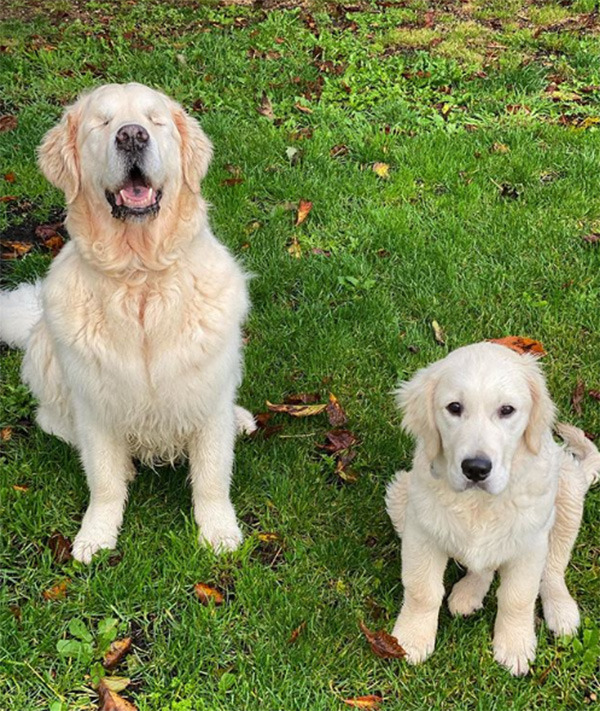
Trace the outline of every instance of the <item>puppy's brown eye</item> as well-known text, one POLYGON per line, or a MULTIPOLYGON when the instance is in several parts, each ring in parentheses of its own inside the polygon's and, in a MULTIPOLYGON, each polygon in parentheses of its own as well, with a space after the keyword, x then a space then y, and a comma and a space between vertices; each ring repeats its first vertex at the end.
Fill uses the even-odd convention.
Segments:
POLYGON ((446 408, 449 413, 456 416, 460 416, 462 413, 463 409, 462 405, 458 402, 451 402, 446 408))
POLYGON ((509 405, 505 405, 501 407, 499 411, 500 417, 506 418, 513 414, 515 412, 515 408, 509 405))

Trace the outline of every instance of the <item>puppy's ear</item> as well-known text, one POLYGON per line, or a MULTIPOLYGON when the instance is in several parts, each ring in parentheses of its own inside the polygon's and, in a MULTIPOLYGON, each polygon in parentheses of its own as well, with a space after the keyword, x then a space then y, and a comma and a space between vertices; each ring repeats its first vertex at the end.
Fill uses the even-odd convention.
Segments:
POLYGON ((79 109, 77 103, 67 109, 58 125, 49 130, 44 137, 38 151, 38 162, 41 170, 50 183, 64 192, 67 203, 71 203, 77 196, 80 186, 80 178, 79 161, 77 151, 77 136, 79 121, 79 109))
POLYGON ((200 192, 199 184, 206 174, 212 158, 213 148, 212 144, 196 120, 183 111, 180 106, 176 105, 173 109, 173 119, 181 137, 182 149, 183 176, 186 184, 192 192, 196 194, 200 192))
POLYGON ((529 419, 524 435, 526 445, 533 454, 537 454, 540 450, 543 434, 553 426, 555 415, 555 406, 549 394, 545 380, 539 367, 533 359, 528 365, 527 378, 532 400, 532 407, 529 419))
POLYGON ((435 422, 433 406, 434 394, 437 381, 431 366, 417 372, 410 381, 402 383, 396 394, 397 403, 403 413, 403 428, 423 444, 428 458, 432 461, 436 458, 441 448, 441 439, 435 422))

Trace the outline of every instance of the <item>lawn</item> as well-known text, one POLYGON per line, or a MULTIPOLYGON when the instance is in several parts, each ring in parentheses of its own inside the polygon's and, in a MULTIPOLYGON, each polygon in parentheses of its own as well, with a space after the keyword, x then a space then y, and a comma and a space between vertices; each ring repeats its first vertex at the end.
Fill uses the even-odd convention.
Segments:
MULTIPOLYGON (((350 708, 342 700, 380 694, 382 710, 594 709, 600 695, 597 639, 600 614, 600 489, 591 491, 568 577, 586 623, 576 640, 554 640, 538 615, 538 655, 530 676, 516 680, 493 662, 491 643, 495 597, 472 619, 453 619, 442 609, 436 653, 419 668, 373 655, 358 624, 390 631, 401 602, 399 545, 383 507, 384 486, 397 468, 409 466, 413 444, 402 432, 390 392, 397 382, 456 347, 490 337, 524 335, 543 341, 545 372, 561 418, 600 435, 600 404, 588 391, 600 390, 600 25, 593 0, 554 3, 519 0, 332 2, 85 2, 5 0, 0 15, 0 232, 5 286, 45 273, 52 254, 34 229, 61 220, 64 198, 44 181, 35 164, 35 146, 80 91, 103 82, 141 81, 169 93, 197 117, 215 145, 215 158, 203 186, 215 232, 253 276, 240 403, 258 413, 294 393, 319 393, 320 402, 335 394, 359 443, 352 463, 336 474, 336 460, 317 448, 331 428, 325 413, 298 420, 276 413, 268 424, 283 426, 237 443, 233 497, 246 537, 240 551, 220 557, 198 547, 185 468, 142 469, 132 488, 117 553, 102 552, 89 567, 61 558, 49 541, 54 532, 73 540, 88 498, 77 454, 33 425, 34 402, 19 380, 20 354, 3 349, 0 555, 0 708, 15 711, 96 709, 100 658, 110 638, 132 636, 132 650, 113 673, 130 681, 122 693, 141 711, 314 711, 350 708), (193 590, 200 581, 223 592, 224 604, 201 605, 193 590), (313 203, 304 221, 296 225, 300 201, 313 203), (433 321, 444 331, 435 339, 433 321)), ((452 562, 445 577, 448 588, 462 573, 452 562)))

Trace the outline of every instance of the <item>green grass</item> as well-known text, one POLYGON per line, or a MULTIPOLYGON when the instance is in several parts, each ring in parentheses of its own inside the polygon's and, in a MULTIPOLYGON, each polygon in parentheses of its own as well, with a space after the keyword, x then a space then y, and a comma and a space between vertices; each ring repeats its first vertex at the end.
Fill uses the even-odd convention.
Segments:
MULTIPOLYGON (((141 711, 342 710, 344 698, 381 692, 384 709, 581 709, 598 689, 598 667, 584 661, 589 634, 598 627, 600 590, 597 537, 600 495, 591 491, 568 578, 589 628, 577 641, 555 641, 540 621, 538 655, 531 677, 515 680, 493 662, 491 644, 495 599, 471 620, 453 620, 442 610, 436 653, 420 668, 373 657, 358 629, 358 620, 390 630, 401 600, 399 545, 383 508, 384 486, 396 469, 409 464, 413 445, 401 431, 390 393, 396 382, 457 346, 487 338, 519 333, 542 340, 549 352, 544 367, 562 418, 600 434, 600 405, 587 395, 581 417, 571 410, 570 396, 579 378, 590 388, 600 389, 600 251, 582 237, 600 230, 599 182, 600 48, 597 28, 555 28, 562 19, 593 11, 594 3, 485 2, 432 4, 421 0, 383 9, 366 2, 361 13, 322 3, 307 10, 261 10, 217 4, 15 2, 4 3, 0 42, 0 113, 17 116, 17 129, 0 134, 0 193, 16 199, 1 203, 0 232, 8 240, 13 229, 45 222, 62 208, 62 197, 43 180, 35 164, 35 147, 79 91, 105 81, 143 81, 172 95, 197 116, 215 144, 215 158, 202 190, 212 205, 212 227, 254 276, 241 402, 257 412, 291 392, 334 392, 349 415, 349 428, 359 436, 356 484, 341 485, 315 448, 329 426, 323 417, 285 423, 284 436, 238 442, 233 497, 247 537, 240 551, 220 559, 198 548, 185 469, 143 470, 133 485, 119 544, 120 561, 105 552, 89 567, 54 562, 46 540, 53 530, 74 537, 88 497, 76 453, 31 425, 35 405, 19 380, 20 354, 4 349, 0 426, 13 428, 10 440, 2 443, 0 562, 0 708, 16 711, 94 709, 90 660, 60 656, 56 643, 71 638, 69 624, 75 617, 96 636, 99 621, 116 618, 120 635, 134 634, 134 650, 118 672, 133 679, 127 692, 141 711), (229 593, 223 607, 201 607, 192 588, 202 580, 229 593), (293 209, 301 198, 314 203, 307 221, 295 228, 293 209), (46 603, 41 593, 69 578, 65 599, 46 603), (271 122, 256 111, 264 91, 272 101, 276 120, 271 122), (430 328, 435 318, 446 331, 447 346, 436 346, 430 328), (244 183, 223 187, 229 164, 239 167, 244 183), (372 172, 374 161, 390 165, 388 180, 372 172), (278 532, 282 544, 262 543, 260 532, 278 532), (303 250, 299 259, 287 252, 294 236, 303 250), (293 645, 289 635, 304 621, 306 625, 293 645), (348 150, 333 158, 330 149, 341 144, 348 150)), ((7 285, 45 272, 49 257, 37 250, 2 271, 7 285)), ((461 573, 453 563, 447 571, 448 587, 461 573)))

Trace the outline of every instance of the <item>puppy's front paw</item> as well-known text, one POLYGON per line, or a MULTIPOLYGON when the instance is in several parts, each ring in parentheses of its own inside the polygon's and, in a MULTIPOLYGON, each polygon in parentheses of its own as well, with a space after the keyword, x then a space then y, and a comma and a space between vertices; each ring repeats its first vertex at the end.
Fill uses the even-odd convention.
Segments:
POLYGON ((239 436, 243 434, 250 435, 257 429, 257 425, 253 415, 246 409, 236 405, 234 409, 236 427, 236 431, 239 436))
POLYGON ((89 564, 94 554, 102 549, 115 549, 117 540, 117 534, 111 535, 107 531, 99 530, 93 531, 86 527, 82 526, 73 543, 72 550, 73 558, 85 564, 89 564))
POLYGON ((509 670, 509 672, 515 676, 521 676, 526 675, 529 671, 529 662, 534 661, 537 640, 534 634, 526 635, 521 636, 501 633, 496 633, 494 637, 494 657, 497 662, 509 670))
POLYGON ((222 553, 235 550, 243 540, 243 535, 237 523, 234 510, 230 503, 225 504, 227 505, 206 507, 201 512, 197 511, 199 530, 199 541, 201 545, 207 545, 211 547, 218 553, 222 553))
POLYGON ((401 613, 394 627, 392 634, 406 653, 406 658, 409 663, 416 664, 423 662, 430 656, 434 649, 437 629, 437 615, 434 621, 428 620, 427 615, 417 618, 401 613))

